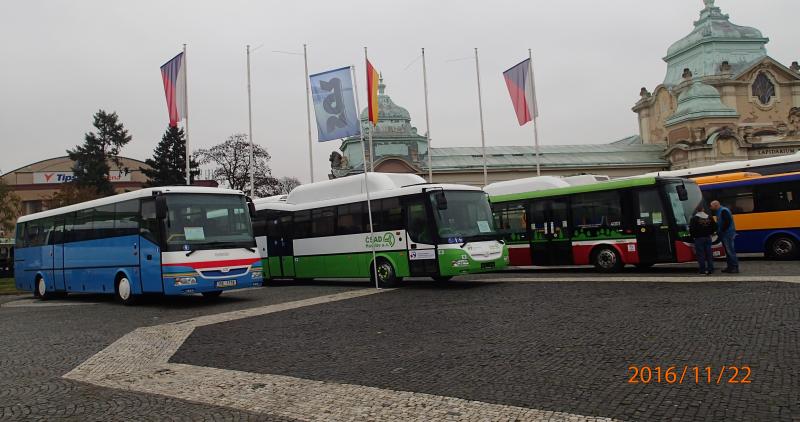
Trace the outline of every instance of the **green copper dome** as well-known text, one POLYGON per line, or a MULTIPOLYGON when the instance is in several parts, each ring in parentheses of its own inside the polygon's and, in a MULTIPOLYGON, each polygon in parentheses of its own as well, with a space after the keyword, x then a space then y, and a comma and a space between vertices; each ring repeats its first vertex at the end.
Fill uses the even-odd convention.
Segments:
POLYGON ((767 55, 765 45, 769 40, 757 29, 733 24, 729 20, 729 16, 722 13, 720 8, 715 6, 715 0, 704 0, 705 7, 700 13, 700 19, 694 23, 694 31, 670 46, 664 59, 668 64, 668 71, 664 81, 664 85, 675 85, 681 82, 681 76, 684 69, 688 68, 696 76, 706 76, 719 74, 722 62, 727 61, 731 67, 731 71, 736 72, 754 61, 762 58, 767 55))
POLYGON ((720 94, 717 89, 712 86, 696 81, 695 81, 678 96, 678 106, 676 112, 665 121, 665 125, 669 126, 687 121, 711 117, 730 117, 735 118, 739 116, 736 111, 722 103, 720 94))
MULTIPOLYGON (((385 93, 386 86, 383 82, 382 75, 379 82, 378 91, 379 91, 378 100, 379 113, 378 118, 379 121, 390 120, 399 120, 407 122, 411 121, 410 114, 405 108, 395 104, 391 98, 385 93)), ((360 119, 365 122, 368 118, 368 108, 364 108, 360 115, 360 119)))

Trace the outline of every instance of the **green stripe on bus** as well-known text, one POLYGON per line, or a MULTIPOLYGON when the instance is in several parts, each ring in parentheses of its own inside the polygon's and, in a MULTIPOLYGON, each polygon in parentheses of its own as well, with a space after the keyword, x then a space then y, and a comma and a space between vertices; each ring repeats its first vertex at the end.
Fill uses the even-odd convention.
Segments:
POLYGON ((490 197, 492 203, 499 203, 520 200, 550 197, 592 192, 621 189, 634 187, 655 185, 656 181, 656 177, 648 177, 646 178, 641 178, 620 180, 616 180, 594 184, 558 188, 514 194, 500 195, 490 197))

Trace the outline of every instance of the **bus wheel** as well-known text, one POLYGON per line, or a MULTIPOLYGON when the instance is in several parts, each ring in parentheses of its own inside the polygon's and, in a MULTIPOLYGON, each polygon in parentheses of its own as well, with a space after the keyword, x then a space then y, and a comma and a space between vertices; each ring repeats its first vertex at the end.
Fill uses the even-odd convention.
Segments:
POLYGON ((434 276, 430 277, 436 282, 439 283, 443 283, 448 281, 452 279, 454 277, 452 276, 446 276, 436 275, 438 276, 434 276))
POLYGON ((798 257, 798 246, 794 239, 785 235, 779 235, 771 240, 767 249, 767 255, 772 258, 781 260, 788 259, 792 259, 798 257))
POLYGON ((132 291, 131 286, 130 280, 124 275, 120 275, 115 285, 115 293, 116 299, 124 305, 132 305, 136 302, 136 298, 132 291))
POLYGON ((218 291, 213 291, 203 292, 201 293, 204 298, 209 299, 215 299, 220 297, 222 293, 221 289, 218 291))
POLYGON ((621 258, 618 253, 613 247, 603 246, 598 249, 594 254, 593 262, 596 269, 603 272, 618 272, 623 266, 621 258))
MULTIPOLYGON (((395 287, 398 283, 400 279, 396 275, 396 273, 392 265, 389 261, 385 259, 380 258, 376 261, 377 273, 377 282, 380 287, 395 287)), ((375 282, 375 274, 372 274, 372 281, 375 282)), ((373 272, 371 268, 371 273, 373 272)))
POLYGON ((46 282, 42 276, 36 278, 36 288, 34 291, 34 296, 42 300, 48 300, 53 296, 52 292, 48 291, 47 288, 46 282))

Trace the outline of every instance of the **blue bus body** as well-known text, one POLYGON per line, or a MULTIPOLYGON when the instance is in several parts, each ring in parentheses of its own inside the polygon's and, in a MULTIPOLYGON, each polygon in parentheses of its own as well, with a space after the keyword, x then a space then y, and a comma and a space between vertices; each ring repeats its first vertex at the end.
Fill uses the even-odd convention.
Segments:
MULTIPOLYGON (((242 193, 217 189, 184 187, 180 188, 155 188, 123 194, 23 217, 18 221, 15 257, 15 282, 17 289, 40 295, 38 283, 43 283, 42 289, 49 294, 60 293, 118 293, 120 279, 126 279, 132 296, 152 293, 174 295, 197 293, 214 294, 226 290, 262 285, 262 265, 253 240, 216 246, 202 235, 209 232, 208 225, 250 225, 249 213, 244 215, 239 210, 246 205, 242 193), (178 206, 170 210, 166 220, 155 217, 154 198, 151 190, 169 198, 177 192, 188 202, 202 202, 211 197, 221 198, 215 209, 237 210, 217 217, 196 208, 191 215, 182 212, 178 206), (194 220, 189 227, 177 227, 191 218, 205 222, 206 228, 194 220)), ((184 211, 192 209, 190 205, 182 205, 184 211)), ((247 229, 248 236, 252 237, 252 229, 247 229)), ((228 226, 219 231, 231 231, 228 226)))

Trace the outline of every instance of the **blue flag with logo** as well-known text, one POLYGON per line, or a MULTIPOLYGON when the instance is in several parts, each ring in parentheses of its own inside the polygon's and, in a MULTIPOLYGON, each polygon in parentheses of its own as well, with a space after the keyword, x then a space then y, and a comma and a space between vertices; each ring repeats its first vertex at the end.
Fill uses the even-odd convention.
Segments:
POLYGON ((345 67, 338 69, 316 74, 310 76, 311 88, 318 130, 318 142, 340 139, 360 134, 360 126, 354 96, 354 91, 350 67, 345 67))

